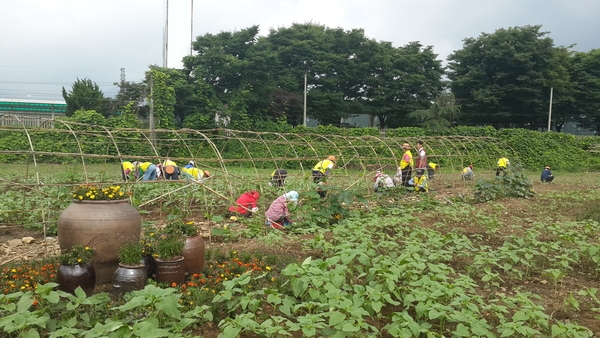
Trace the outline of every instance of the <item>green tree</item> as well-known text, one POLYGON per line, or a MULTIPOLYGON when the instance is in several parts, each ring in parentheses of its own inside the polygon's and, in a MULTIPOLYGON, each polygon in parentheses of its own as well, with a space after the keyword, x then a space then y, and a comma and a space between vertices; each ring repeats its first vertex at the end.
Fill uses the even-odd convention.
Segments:
POLYGON ((109 103, 109 99, 105 98, 103 93, 97 84, 86 78, 84 79, 78 79, 74 82, 70 91, 68 93, 64 87, 62 87, 62 95, 67 105, 66 114, 69 117, 73 115, 76 110, 94 110, 106 117, 110 117, 109 103))
POLYGON ((574 99, 572 105, 570 105, 570 111, 574 116, 579 125, 584 128, 595 130, 596 134, 600 134, 600 49, 595 49, 588 52, 579 52, 574 54, 570 71, 571 76, 575 89, 574 99))
POLYGON ((137 83, 133 82, 122 81, 113 84, 119 88, 119 91, 115 97, 111 101, 111 111, 118 112, 121 114, 130 113, 136 114, 140 117, 147 118, 149 114, 149 105, 147 104, 147 100, 149 93, 148 85, 144 82, 137 83))
MULTIPOLYGON (((548 32, 540 32, 541 26, 526 26, 495 30, 493 34, 484 33, 477 38, 468 38, 464 40, 463 48, 453 53, 448 57, 449 67, 448 77, 452 80, 450 87, 461 107, 463 123, 474 125, 492 125, 496 127, 522 127, 532 129, 544 128, 547 120, 550 87, 554 87, 555 92, 569 93, 569 78, 565 64, 566 53, 563 48, 556 48, 552 39, 546 36, 548 32)), ((562 99, 568 99, 567 94, 562 99)))
POLYGON ((155 126, 158 129, 175 129, 174 107, 176 102, 174 88, 168 85, 169 75, 159 67, 152 67, 151 70, 146 73, 146 79, 151 85, 151 91, 150 98, 153 102, 155 126))
POLYGON ((413 119, 419 122, 421 127, 428 128, 435 133, 439 133, 451 127, 453 123, 459 115, 460 107, 455 105, 455 96, 451 93, 443 93, 438 96, 429 109, 418 110, 408 114, 406 118, 413 119))
POLYGON ((368 69, 365 75, 364 85, 362 87, 366 104, 370 112, 378 117, 381 128, 396 128, 402 126, 412 126, 416 125, 406 115, 416 110, 425 109, 429 107, 431 103, 443 90, 442 77, 444 73, 441 62, 434 53, 431 46, 423 47, 419 42, 412 42, 402 47, 394 48, 389 42, 381 42, 376 46, 372 46, 366 50, 366 54, 358 56, 367 60, 368 69))

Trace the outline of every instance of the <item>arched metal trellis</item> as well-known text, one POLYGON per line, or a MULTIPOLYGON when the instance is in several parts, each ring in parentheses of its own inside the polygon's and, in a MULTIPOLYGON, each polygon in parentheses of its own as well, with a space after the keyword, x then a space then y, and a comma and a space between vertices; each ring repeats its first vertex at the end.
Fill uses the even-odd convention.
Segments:
MULTIPOLYGON (((344 188, 354 186, 358 180, 370 181, 372 172, 376 170, 395 172, 402 154, 402 143, 409 143, 414 148, 418 139, 424 141, 428 159, 441 165, 444 174, 457 176, 464 167, 473 163, 478 170, 492 172, 499 157, 515 155, 513 149, 498 139, 486 137, 460 137, 456 136, 395 138, 389 137, 258 132, 221 129, 203 130, 176 130, 118 129, 59 120, 49 120, 41 127, 31 127, 17 118, 11 117, 12 125, 5 125, 3 116, 0 120, 0 138, 4 145, 0 150, 0 162, 7 163, 16 171, 26 175, 0 174, 2 191, 37 191, 43 196, 53 196, 44 189, 50 186, 68 187, 75 184, 85 183, 156 184, 170 188, 158 192, 144 201, 138 201, 138 205, 148 205, 150 201, 160 203, 161 196, 172 196, 175 188, 177 194, 190 194, 190 204, 205 210, 220 210, 228 206, 243 190, 251 188, 265 192, 270 173, 277 168, 288 170, 292 188, 300 189, 311 184, 310 172, 315 163, 330 155, 335 155, 338 159, 332 183, 344 188), (210 170, 213 176, 202 184, 194 182, 121 182, 121 163, 126 160, 161 163, 167 158, 182 165, 192 160, 202 169, 210 170), (33 164, 34 179, 30 178, 29 164, 33 164), (71 174, 60 175, 62 170, 71 174), (206 194, 198 198, 199 193, 206 194)), ((50 209, 58 203, 42 201, 39 208, 24 202, 20 208, 31 214, 42 214, 43 221, 51 222, 57 211, 50 209)), ((11 223, 10 218, 0 219, 0 223, 11 223)))

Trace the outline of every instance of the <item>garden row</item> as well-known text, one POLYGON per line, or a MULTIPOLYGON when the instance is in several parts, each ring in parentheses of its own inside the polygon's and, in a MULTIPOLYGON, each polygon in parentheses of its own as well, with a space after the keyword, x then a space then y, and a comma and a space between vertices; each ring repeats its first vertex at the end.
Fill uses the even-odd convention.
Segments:
MULTIPOLYGON (((150 284, 143 290, 130 293, 122 302, 116 302, 103 293, 88 297, 80 293, 69 295, 54 290, 55 284, 50 284, 0 297, 0 329, 15 335, 37 331, 54 332, 52 336, 76 335, 89 337, 112 336, 190 336, 203 334, 212 322, 217 323, 222 337, 252 336, 277 337, 289 335, 342 337, 346 336, 441 337, 557 336, 562 337, 592 337, 592 329, 578 321, 597 316, 600 306, 596 287, 600 261, 599 227, 597 222, 590 220, 574 221, 559 209, 564 206, 579 207, 587 201, 600 199, 597 190, 558 192, 539 197, 547 208, 545 212, 524 211, 532 220, 523 222, 518 215, 508 218, 501 203, 480 208, 455 200, 445 205, 423 194, 399 208, 393 196, 369 201, 368 208, 353 208, 340 222, 329 227, 304 223, 287 234, 274 231, 260 237, 271 250, 303 238, 305 249, 317 254, 292 264, 262 263, 251 269, 232 271, 238 264, 239 253, 229 253, 228 260, 207 258, 209 272, 175 288, 150 284), (542 280, 549 282, 546 294, 537 294, 531 286, 542 280), (552 316, 558 310, 568 314, 569 321, 552 316), (210 286, 205 285, 209 273, 212 278, 210 286), (306 239, 305 233, 313 234, 312 239, 306 239), (579 280, 576 284, 565 283, 574 279, 579 280), (549 298, 559 298, 550 304, 549 298)), ((522 199, 524 209, 531 202, 522 199)), ((254 261, 248 257, 240 262, 254 261)))

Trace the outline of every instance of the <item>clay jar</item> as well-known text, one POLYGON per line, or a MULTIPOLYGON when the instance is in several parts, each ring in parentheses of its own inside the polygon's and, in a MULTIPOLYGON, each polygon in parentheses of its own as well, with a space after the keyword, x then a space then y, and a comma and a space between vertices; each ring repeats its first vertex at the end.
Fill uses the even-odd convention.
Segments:
POLYGON ((74 294, 74 292, 77 287, 81 287, 88 297, 93 294, 96 284, 96 276, 94 266, 88 262, 87 264, 65 265, 60 265, 60 266, 57 272, 57 283, 59 284, 58 289, 69 293, 74 294))
POLYGON ((170 285, 174 283, 180 285, 184 283, 185 279, 185 271, 184 258, 180 257, 174 260, 166 260, 164 261, 159 258, 155 259, 156 266, 155 267, 155 278, 156 282, 163 283, 170 285))
POLYGON ((119 266, 115 272, 112 279, 113 283, 113 293, 118 296, 122 295, 128 292, 136 290, 141 290, 147 285, 148 277, 147 269, 145 265, 134 266, 130 266, 119 264, 119 266))
POLYGON ((77 244, 93 247, 95 251, 92 261, 96 271, 96 284, 103 284, 110 283, 114 273, 118 266, 118 254, 120 246, 128 241, 139 240, 141 229, 141 217, 138 211, 126 200, 96 201, 84 200, 80 201, 74 200, 59 216, 57 226, 58 240, 61 250, 67 250, 77 244))
POLYGON ((182 255, 185 259, 184 262, 186 275, 189 277, 194 274, 201 274, 203 271, 205 260, 205 245, 202 236, 199 235, 191 237, 187 237, 183 248, 182 255))

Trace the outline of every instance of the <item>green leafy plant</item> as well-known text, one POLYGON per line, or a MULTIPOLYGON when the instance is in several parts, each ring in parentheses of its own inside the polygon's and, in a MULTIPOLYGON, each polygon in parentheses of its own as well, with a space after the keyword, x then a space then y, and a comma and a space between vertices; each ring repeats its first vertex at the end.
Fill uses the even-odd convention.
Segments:
POLYGON ((174 234, 162 233, 157 239, 155 243, 154 257, 163 261, 173 260, 177 259, 181 257, 184 245, 184 238, 180 235, 174 234))
POLYGON ((124 243, 120 246, 118 255, 120 264, 127 266, 139 266, 144 264, 141 261, 143 257, 145 248, 144 242, 139 240, 135 240, 124 243))
POLYGON ((163 233, 169 234, 173 234, 177 235, 177 234, 189 237, 192 237, 198 235, 199 231, 198 227, 194 221, 186 221, 179 219, 170 221, 163 230, 163 233))
POLYGON ((61 264, 66 265, 70 265, 85 264, 90 263, 94 252, 94 250, 92 247, 80 245, 74 245, 71 249, 66 250, 59 256, 59 260, 61 264))

